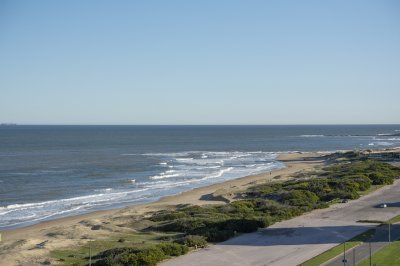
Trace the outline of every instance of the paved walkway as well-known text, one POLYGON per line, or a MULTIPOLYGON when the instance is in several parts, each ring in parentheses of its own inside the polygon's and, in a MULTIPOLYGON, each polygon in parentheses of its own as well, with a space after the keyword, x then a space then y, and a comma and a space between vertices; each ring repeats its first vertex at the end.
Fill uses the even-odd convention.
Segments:
MULTIPOLYGON (((361 262, 362 261, 369 258, 370 254, 369 248, 371 244, 371 253, 373 254, 377 251, 386 246, 389 245, 389 225, 385 225, 377 228, 376 235, 371 239, 370 243, 365 243, 353 249, 346 252, 346 263, 343 262, 344 257, 343 255, 339 256, 336 259, 324 265, 328 266, 351 266, 361 262)), ((400 238, 400 224, 391 225, 391 240, 398 239, 400 238)))

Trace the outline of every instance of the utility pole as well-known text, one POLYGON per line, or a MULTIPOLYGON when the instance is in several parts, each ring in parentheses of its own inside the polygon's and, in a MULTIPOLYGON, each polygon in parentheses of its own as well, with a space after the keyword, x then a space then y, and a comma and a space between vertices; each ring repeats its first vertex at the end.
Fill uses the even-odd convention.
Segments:
POLYGON ((353 266, 356 266, 355 251, 355 247, 353 250, 353 266))
POLYGON ((391 225, 390 222, 388 225, 389 229, 389 233, 388 231, 389 235, 389 245, 391 242, 391 225))
POLYGON ((370 261, 370 266, 372 266, 372 255, 371 246, 371 242, 369 242, 369 252, 370 258, 369 263, 370 261))
POLYGON ((346 261, 347 263, 346 256, 346 242, 344 242, 343 247, 344 247, 343 254, 343 259, 342 262, 343 260, 343 265, 346 266, 346 261))
POLYGON ((91 242, 89 239, 89 266, 91 266, 91 242))

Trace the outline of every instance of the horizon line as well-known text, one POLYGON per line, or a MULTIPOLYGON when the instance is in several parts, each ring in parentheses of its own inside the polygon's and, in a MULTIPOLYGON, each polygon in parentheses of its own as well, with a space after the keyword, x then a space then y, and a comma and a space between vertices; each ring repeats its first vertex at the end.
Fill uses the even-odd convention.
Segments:
POLYGON ((296 123, 290 124, 292 123, 278 124, 50 124, 20 123, 22 124, 16 123, 0 123, 0 126, 346 126, 357 125, 361 126, 366 125, 364 126, 373 125, 400 125, 400 123, 346 123, 316 124, 300 123, 296 124, 296 123))

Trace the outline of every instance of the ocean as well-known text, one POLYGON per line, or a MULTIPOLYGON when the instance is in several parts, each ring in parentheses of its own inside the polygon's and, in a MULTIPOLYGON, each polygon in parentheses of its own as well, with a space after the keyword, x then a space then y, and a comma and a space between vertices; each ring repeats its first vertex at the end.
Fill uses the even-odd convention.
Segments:
POLYGON ((154 201, 164 196, 175 194, 195 188, 240 177, 269 171, 285 167, 276 157, 282 152, 335 151, 340 150, 389 148, 400 147, 400 125, 261 126, 16 126, 0 126, 0 229, 21 227, 51 219, 95 211, 154 201))

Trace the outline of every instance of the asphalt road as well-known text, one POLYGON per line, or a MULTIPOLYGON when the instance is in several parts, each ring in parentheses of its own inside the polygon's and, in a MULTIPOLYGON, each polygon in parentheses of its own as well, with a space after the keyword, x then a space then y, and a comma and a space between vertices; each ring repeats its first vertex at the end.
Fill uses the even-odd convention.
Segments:
POLYGON ((287 266, 299 264, 375 226, 374 224, 358 223, 357 220, 386 220, 400 214, 400 180, 397 180, 394 185, 388 186, 359 199, 342 204, 337 204, 326 209, 314 211, 296 218, 278 223, 254 233, 245 234, 205 249, 201 249, 192 253, 169 260, 159 264, 163 266, 186 266, 190 265, 221 266, 230 265, 234 266, 259 265, 283 265, 287 266), (389 203, 388 208, 376 208, 382 203, 389 203))

